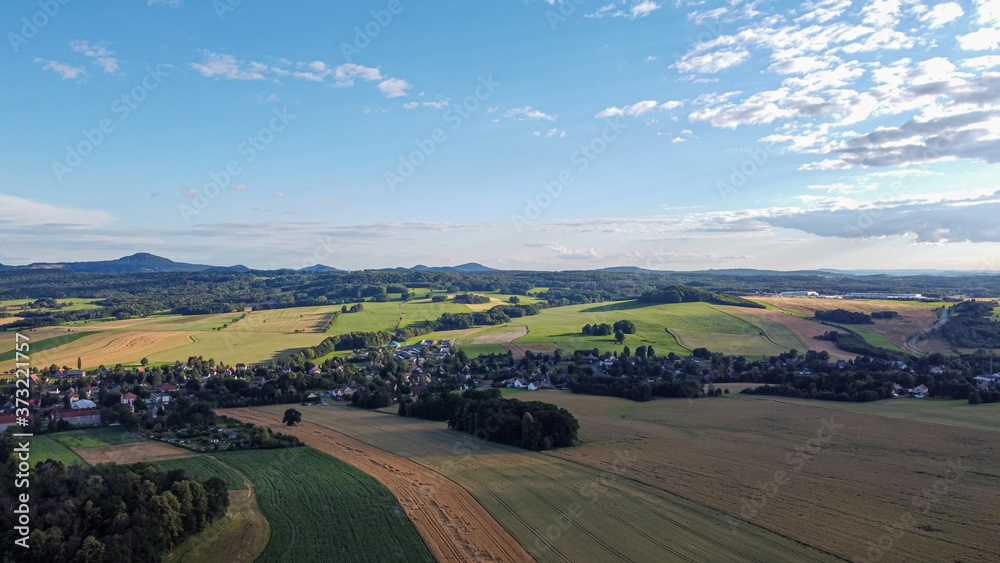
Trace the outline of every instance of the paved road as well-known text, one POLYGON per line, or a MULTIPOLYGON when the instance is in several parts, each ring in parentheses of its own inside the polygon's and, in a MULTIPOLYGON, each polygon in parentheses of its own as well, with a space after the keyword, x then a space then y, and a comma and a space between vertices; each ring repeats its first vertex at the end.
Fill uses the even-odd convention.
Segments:
MULTIPOLYGON (((924 332, 929 332, 940 327, 948 320, 950 308, 944 307, 940 320, 924 332)), ((915 351, 921 353, 925 353, 917 347, 916 343, 920 334, 913 336, 908 342, 908 346, 915 351)))

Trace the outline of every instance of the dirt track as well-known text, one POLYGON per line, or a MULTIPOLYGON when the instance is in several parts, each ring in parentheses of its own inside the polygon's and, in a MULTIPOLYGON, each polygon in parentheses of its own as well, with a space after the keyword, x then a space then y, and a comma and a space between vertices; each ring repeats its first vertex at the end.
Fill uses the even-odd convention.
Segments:
POLYGON ((469 493, 450 480, 412 461, 399 457, 330 429, 310 423, 302 423, 295 427, 284 427, 279 416, 251 409, 231 409, 224 413, 245 422, 266 425, 276 432, 296 436, 307 445, 337 458, 370 475, 387 487, 397 499, 436 559, 441 562, 464 561, 533 561, 526 551, 488 514, 469 493))

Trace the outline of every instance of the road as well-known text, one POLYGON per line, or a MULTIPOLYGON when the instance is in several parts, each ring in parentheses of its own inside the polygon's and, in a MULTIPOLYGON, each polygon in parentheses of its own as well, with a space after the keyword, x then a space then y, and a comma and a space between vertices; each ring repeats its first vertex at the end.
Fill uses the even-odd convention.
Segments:
MULTIPOLYGON (((949 314, 949 308, 944 306, 940 320, 923 332, 930 332, 942 326, 948 320, 949 314)), ((916 334, 907 343, 910 348, 919 353, 925 353, 917 347, 916 343, 920 334, 916 334)))

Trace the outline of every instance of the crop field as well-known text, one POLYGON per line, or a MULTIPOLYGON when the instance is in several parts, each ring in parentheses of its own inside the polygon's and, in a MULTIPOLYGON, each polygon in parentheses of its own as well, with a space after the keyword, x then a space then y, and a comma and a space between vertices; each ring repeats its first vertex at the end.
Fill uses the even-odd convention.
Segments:
MULTIPOLYGON (((33 311, 66 311, 89 310, 101 308, 94 303, 101 300, 96 298, 59 298, 54 300, 59 304, 66 306, 58 309, 52 308, 39 308, 27 309, 33 311)), ((20 306, 34 301, 30 299, 17 299, 0 301, 0 311, 17 311, 22 310, 20 306)))
POLYGON ((260 509, 270 524, 271 534, 266 548, 257 561, 350 561, 354 562, 411 561, 434 561, 429 551, 395 499, 382 485, 367 475, 332 457, 311 448, 279 449, 220 453, 218 459, 246 475, 252 482, 260 509))
POLYGON ((686 355, 691 348, 703 347, 716 351, 754 356, 781 353, 793 345, 804 348, 800 340, 788 331, 769 325, 762 329, 739 317, 742 308, 709 305, 705 303, 687 303, 656 305, 644 305, 631 301, 578 305, 541 310, 540 315, 516 319, 517 323, 525 325, 529 333, 513 342, 522 349, 532 349, 541 344, 553 344, 567 351, 597 348, 602 351, 621 351, 622 346, 615 343, 613 336, 599 337, 582 335, 581 330, 584 324, 613 323, 624 318, 635 323, 637 332, 626 336, 624 344, 634 350, 638 345, 653 345, 658 355, 665 355, 670 352, 686 355))
POLYGON ((833 358, 846 359, 853 359, 856 355, 839 349, 834 343, 828 341, 815 339, 814 336, 820 336, 829 331, 830 327, 813 320, 794 315, 787 312, 781 312, 773 306, 767 309, 738 308, 731 308, 728 312, 758 326, 764 327, 766 333, 773 334, 772 324, 779 324, 793 333, 806 346, 802 348, 796 347, 798 351, 811 350, 828 352, 833 358))
POLYGON ((148 441, 79 449, 74 452, 91 465, 103 463, 112 463, 125 464, 149 461, 159 461, 194 456, 195 454, 189 450, 160 442, 148 441))
MULTIPOLYGON (((249 312, 245 318, 229 325, 224 331, 237 332, 245 332, 249 331, 283 333, 305 332, 310 333, 323 333, 332 316, 332 311, 336 310, 331 307, 298 307, 296 308, 263 310, 249 312)), ((231 313, 224 317, 229 320, 239 317, 242 313, 237 314, 231 313)))
POLYGON ((996 421, 993 431, 974 427, 989 424, 1000 408, 972 412, 952 402, 943 402, 920 412, 930 401, 894 400, 855 406, 849 404, 733 396, 693 401, 661 399, 644 403, 555 391, 539 391, 532 398, 565 407, 580 420, 580 446, 551 452, 552 456, 607 470, 622 448, 635 461, 621 470, 626 476, 737 517, 736 530, 754 523, 848 560, 867 555, 868 542, 875 543, 908 512, 914 519, 883 557, 887 561, 1000 561, 1000 535, 981 531, 995 529, 1000 517, 995 491, 1000 484, 1000 443, 996 439, 996 421), (932 489, 940 492, 927 512, 912 503, 914 497, 932 489), (949 472, 949 463, 958 463, 969 468, 958 476, 949 472), (796 448, 805 451, 813 447, 811 460, 797 456, 796 448), (950 486, 939 480, 948 475, 950 486), (949 424, 966 419, 967 425, 949 424))
MULTIPOLYGON (((34 366, 46 366, 54 364, 58 366, 68 366, 75 369, 79 357, 85 368, 95 368, 100 365, 108 365, 138 363, 141 359, 158 351, 179 346, 190 342, 190 333, 158 331, 152 332, 131 330, 119 331, 97 332, 85 335, 70 343, 43 351, 31 350, 31 361, 34 366)), ((0 369, 13 367, 13 360, 0 364, 0 369)))
MULTIPOLYGON (((747 399, 782 402, 797 405, 810 406, 869 415, 982 430, 993 432, 1000 432, 1000 403, 969 405, 967 400, 920 399, 900 397, 896 399, 861 403, 851 402, 824 402, 819 406, 812 400, 747 395, 747 399)), ((730 387, 730 393, 737 392, 730 384, 720 384, 720 387, 730 387)))
POLYGON ((206 455, 198 455, 192 457, 169 459, 158 462, 162 469, 166 472, 179 469, 183 469, 190 476, 199 481, 205 481, 215 476, 221 479, 226 483, 228 490, 243 490, 247 488, 241 476, 228 466, 220 462, 216 458, 206 455))
POLYGON ((239 333, 223 331, 189 333, 189 341, 182 345, 152 352, 146 355, 150 362, 156 363, 160 362, 171 363, 177 360, 185 361, 189 356, 202 356, 207 359, 211 358, 230 365, 241 362, 249 363, 265 361, 276 357, 293 353, 305 348, 317 345, 327 336, 320 334, 307 333, 291 334, 256 332, 247 332, 239 333))
MULTIPOLYGON (((603 561, 614 560, 653 561, 677 560, 696 561, 831 561, 835 558, 750 524, 733 531, 722 513, 642 483, 618 477, 628 466, 630 441, 623 442, 617 451, 605 452, 591 462, 606 461, 601 469, 547 455, 481 441, 446 429, 444 424, 366 411, 345 406, 304 408, 302 420, 344 433, 360 441, 411 460, 442 475, 466 489, 537 561, 603 561)), ((266 407, 252 411, 272 413, 272 419, 280 420, 280 407, 266 407)))
MULTIPOLYGON (((812 318, 816 310, 827 310, 842 309, 870 314, 877 311, 896 311, 900 317, 893 319, 875 319, 875 325, 857 325, 862 329, 883 334, 885 338, 899 349, 907 349, 906 342, 910 337, 931 327, 939 319, 936 310, 944 304, 937 302, 922 302, 875 300, 833 299, 820 299, 804 297, 752 297, 754 301, 773 306, 796 315, 812 318)), ((852 330, 856 325, 851 325, 852 330)))
POLYGON ((119 426, 109 426, 107 427, 97 427, 77 430, 56 434, 56 436, 60 435, 73 436, 77 435, 90 437, 100 442, 105 445, 118 445, 145 441, 145 438, 127 431, 123 428, 119 426))
POLYGON ((376 448, 328 428, 308 423, 289 428, 280 425, 280 416, 250 409, 236 409, 227 412, 247 422, 267 425, 274 430, 295 435, 308 445, 336 457, 373 477, 390 490, 412 522, 437 561, 529 561, 529 556, 469 494, 454 483, 426 468, 411 461, 376 448))
MULTIPOLYGON (((31 340, 27 341, 29 344, 29 356, 67 344, 90 334, 90 332, 75 332, 71 333, 65 333, 41 340, 35 340, 30 336, 31 340)), ((7 362, 16 358, 16 353, 14 349, 14 341, 16 337, 14 333, 10 333, 10 346, 0 353, 0 362, 7 362)), ((6 336, 0 340, 7 341, 6 336)))
POLYGON ((52 434, 50 436, 54 439, 72 450, 109 446, 110 444, 94 437, 84 431, 71 431, 52 434))
POLYGON ((30 462, 32 467, 47 460, 59 461, 65 465, 74 465, 85 466, 88 464, 79 455, 51 435, 41 435, 30 438, 30 462))

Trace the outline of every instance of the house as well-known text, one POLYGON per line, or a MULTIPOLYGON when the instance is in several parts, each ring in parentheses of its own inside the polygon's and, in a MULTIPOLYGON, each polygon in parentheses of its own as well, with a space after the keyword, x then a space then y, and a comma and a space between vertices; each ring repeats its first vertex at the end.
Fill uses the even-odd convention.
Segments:
POLYGON ((426 387, 424 386, 415 386, 411 387, 411 396, 415 399, 421 395, 426 389, 426 387))
POLYGON ((127 404, 131 406, 133 405, 135 400, 139 397, 132 393, 127 393, 122 395, 120 400, 122 404, 127 404))
POLYGON ((450 348, 451 344, 451 339, 444 339, 442 340, 441 341, 440 346, 444 348, 450 348))
POLYGON ((167 393, 179 390, 178 386, 170 384, 161 384, 156 386, 156 389, 162 393, 167 393))
POLYGON ((308 372, 310 375, 314 375, 318 374, 322 372, 322 367, 318 365, 314 365, 308 372))
POLYGON ((893 396, 898 396, 905 391, 904 388, 900 385, 894 382, 893 387, 893 396))
POLYGON ((101 423, 100 409, 96 408, 88 408, 84 409, 67 409, 53 411, 53 421, 64 420, 73 425, 82 427, 93 426, 99 426, 101 423))
POLYGON ((150 402, 155 404, 161 406, 168 404, 171 400, 171 396, 167 393, 152 393, 150 396, 150 402))
POLYGON ((512 384, 508 384, 508 387, 513 387, 518 389, 527 388, 527 382, 522 378, 515 378, 512 384))
POLYGON ((903 370, 907 369, 907 365, 905 362, 896 360, 898 361, 895 361, 891 362, 891 366, 896 369, 903 370))
POLYGON ((17 417, 13 414, 0 414, 0 434, 7 430, 7 428, 17 426, 17 417))
POLYGON ((493 380, 483 380, 479 383, 478 387, 483 388, 488 388, 492 387, 493 383, 493 380))
POLYGON ((86 376, 86 372, 83 370, 68 370, 65 374, 66 377, 71 378, 77 378, 86 376))
POLYGON ((244 363, 236 363, 235 368, 236 372, 245 372, 247 369, 247 365, 244 363))
POLYGON ((910 395, 915 398, 923 398, 928 393, 929 389, 924 385, 922 384, 910 390, 910 395))

